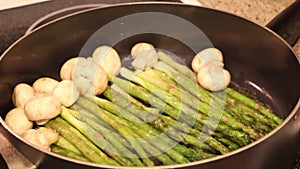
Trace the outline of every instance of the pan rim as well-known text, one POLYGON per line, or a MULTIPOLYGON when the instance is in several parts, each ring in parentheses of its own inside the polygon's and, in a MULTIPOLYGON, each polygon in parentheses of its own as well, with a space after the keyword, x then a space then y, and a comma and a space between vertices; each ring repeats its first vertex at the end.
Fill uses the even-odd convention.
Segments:
POLYGON ((300 97, 296 105, 288 116, 284 119, 283 123, 279 125, 274 129, 270 132, 257 140, 247 145, 236 150, 235 150, 223 155, 220 155, 210 158, 188 163, 182 164, 168 165, 149 167, 137 167, 119 166, 115 166, 102 164, 98 164, 90 162, 86 162, 77 160, 67 157, 58 154, 50 151, 44 150, 31 143, 27 141, 17 134, 10 129, 5 122, 1 116, 0 118, 0 122, 5 129, 9 131, 10 135, 11 134, 19 140, 27 144, 33 148, 44 153, 67 161, 92 167, 103 168, 109 168, 127 169, 131 168, 148 169, 161 169, 176 168, 180 168, 194 166, 212 162, 223 159, 223 158, 227 158, 231 156, 236 155, 259 144, 263 142, 270 137, 275 134, 282 128, 290 121, 294 118, 296 118, 295 115, 299 110, 300 112, 300 97))
MULTIPOLYGON (((38 27, 30 32, 25 34, 18 39, 7 48, 0 56, 0 62, 4 56, 18 43, 35 32, 40 30, 47 26, 57 22, 73 16, 92 11, 102 9, 118 7, 122 6, 143 5, 169 5, 188 6, 197 8, 201 8, 203 9, 221 13, 232 16, 239 19, 249 22, 253 25, 257 26, 271 33, 277 38, 281 40, 290 50, 296 58, 300 65, 300 56, 298 56, 292 47, 280 36, 275 32, 269 28, 265 26, 260 25, 246 18, 241 17, 228 12, 223 11, 203 6, 196 5, 192 4, 188 4, 177 2, 168 2, 154 1, 151 1, 147 2, 130 2, 114 4, 108 4, 104 6, 98 6, 87 9, 85 9, 78 11, 59 17, 48 22, 38 27)), ((98 3, 100 4, 98 5, 102 4, 104 3, 98 3)), ((97 5, 95 4, 90 4, 93 5, 97 5)))

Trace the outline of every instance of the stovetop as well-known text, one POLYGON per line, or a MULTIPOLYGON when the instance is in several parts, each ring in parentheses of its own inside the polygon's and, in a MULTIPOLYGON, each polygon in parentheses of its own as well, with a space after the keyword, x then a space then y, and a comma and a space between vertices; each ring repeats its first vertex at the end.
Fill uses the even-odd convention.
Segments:
POLYGON ((8 167, 2 155, 0 153, 0 165, 2 169, 8 169, 8 167))
MULTIPOLYGON (((22 36, 23 36, 30 26, 42 17, 46 15, 65 8, 74 6, 91 4, 95 5, 96 4, 100 5, 103 4, 113 4, 123 2, 121 3, 132 2, 142 1, 140 0, 79 0, 81 1, 75 0, 54 0, 50 1, 16 8, 4 10, 0 11, 0 55, 13 43, 22 36)), ((295 160, 294 165, 289 169, 300 169, 300 150, 295 160)), ((8 168, 4 159, 0 154, 0 169, 6 169, 8 168)), ((180 2, 180 0, 166 0, 172 2, 180 2)))
MULTIPOLYGON (((0 11, 0 54, 9 46, 19 38, 24 35, 26 31, 30 26, 32 24, 39 19, 50 13, 66 8, 74 6, 92 4, 111 4, 131 2, 150 1, 154 0, 79 0, 81 1, 75 0, 53 0, 49 1, 31 5, 16 8, 0 11)), ((155 0, 157 1, 180 2, 180 0, 155 0)))

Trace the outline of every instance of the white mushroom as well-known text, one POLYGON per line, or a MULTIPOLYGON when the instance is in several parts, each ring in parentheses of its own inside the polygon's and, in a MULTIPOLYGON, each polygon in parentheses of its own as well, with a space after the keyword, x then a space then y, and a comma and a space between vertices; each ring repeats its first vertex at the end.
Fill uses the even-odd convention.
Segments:
POLYGON ((119 56, 116 50, 111 47, 107 46, 101 46, 97 48, 96 48, 93 53, 92 56, 93 60, 102 67, 107 74, 113 75, 117 75, 119 72, 121 65, 121 61, 119 56))
POLYGON ((80 91, 81 94, 86 94, 81 92, 87 89, 88 89, 88 93, 95 95, 98 95, 102 93, 106 88, 108 84, 107 74, 106 73, 102 68, 101 66, 97 64, 90 58, 84 59, 86 58, 79 58, 77 63, 75 67, 74 66, 71 75, 72 73, 72 79, 80 91))
POLYGON ((223 56, 220 50, 216 48, 208 48, 201 51, 193 58, 192 63, 192 69, 196 72, 197 72, 201 69, 206 65, 213 61, 223 62, 223 56))
POLYGON ((17 134, 21 136, 22 135, 28 130, 32 128, 33 126, 33 122, 28 119, 23 109, 21 108, 15 108, 11 110, 10 110, 6 116, 5 119, 5 121, 9 128, 15 132, 17 134))
POLYGON ((78 57, 74 57, 76 58, 72 58, 66 61, 63 65, 60 70, 60 76, 62 80, 72 80, 72 76, 71 74, 73 67, 77 64, 78 60, 78 57))
POLYGON ((197 79, 200 85, 205 88, 212 91, 219 91, 224 89, 229 85, 231 78, 230 73, 226 70, 224 69, 223 56, 220 50, 219 50, 215 48, 208 48, 199 52, 193 59, 192 64, 192 69, 197 73, 197 79))
POLYGON ((58 137, 59 137, 58 133, 54 130, 50 128, 45 127, 41 127, 39 128, 38 129, 38 130, 44 138, 46 138, 47 141, 48 139, 48 143, 52 143, 51 144, 56 142, 57 140, 58 142, 58 137))
POLYGON ((205 88, 212 91, 219 91, 225 89, 229 84, 231 79, 230 74, 227 70, 223 69, 223 63, 216 61, 214 62, 212 62, 203 68, 199 70, 199 71, 197 75, 197 79, 200 85, 205 88))
POLYGON ((32 129, 28 130, 24 133, 23 138, 33 144, 45 150, 51 151, 50 150, 50 145, 58 141, 59 137, 58 133, 55 131, 49 128, 43 127, 41 127, 37 129, 32 129))
POLYGON ((87 93, 92 94, 94 93, 94 88, 92 83, 86 78, 81 76, 77 76, 77 77, 73 79, 75 80, 73 80, 75 85, 76 85, 80 93, 81 94, 83 95, 87 93))
POLYGON ((25 103, 34 96, 34 90, 30 85, 23 83, 21 83, 15 86, 12 97, 13 105, 14 103, 15 107, 24 108, 25 103))
POLYGON ((35 92, 39 93, 52 94, 53 90, 55 87, 59 82, 57 80, 47 77, 43 77, 38 79, 33 83, 33 87, 35 91, 35 92))
POLYGON ((147 60, 142 57, 138 57, 135 59, 134 60, 131 64, 134 69, 140 71, 144 70, 147 66, 147 60))
POLYGON ((46 120, 41 120, 35 121, 37 125, 43 125, 47 123, 50 119, 44 119, 46 120))
POLYGON ((131 54, 134 59, 134 61, 130 64, 137 70, 143 70, 147 67, 151 67, 156 63, 158 62, 158 58, 157 53, 153 45, 152 44, 141 42, 143 43, 138 43, 132 47, 131 52, 131 54))
POLYGON ((34 97, 42 97, 45 96, 50 94, 48 94, 39 92, 35 92, 34 95, 34 97))
POLYGON ((136 44, 132 47, 131 52, 131 54, 133 58, 135 58, 140 55, 146 54, 147 56, 148 52, 156 51, 155 50, 155 49, 153 45, 149 43, 143 42, 141 42, 136 44))
POLYGON ((27 116, 29 120, 34 121, 38 121, 36 122, 42 121, 44 122, 55 117, 60 114, 61 110, 61 103, 52 95, 44 95, 46 96, 36 97, 35 97, 31 99, 25 104, 25 108, 24 108, 26 116, 27 116))
POLYGON ((62 81, 58 83, 58 85, 54 88, 53 95, 58 98, 63 106, 68 107, 74 104, 79 97, 80 95, 79 91, 77 87, 73 82, 74 81, 68 80, 62 80, 62 81))

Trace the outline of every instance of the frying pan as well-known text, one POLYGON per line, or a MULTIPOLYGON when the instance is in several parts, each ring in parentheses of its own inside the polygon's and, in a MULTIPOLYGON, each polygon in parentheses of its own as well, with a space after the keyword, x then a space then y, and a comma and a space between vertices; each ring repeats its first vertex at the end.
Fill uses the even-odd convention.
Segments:
MULTIPOLYGON (((231 72, 232 80, 240 86, 255 94, 257 98, 270 106, 276 114, 285 119, 283 123, 264 137, 253 143, 230 153, 209 159, 181 165, 167 166, 159 166, 153 168, 163 168, 232 169, 280 169, 289 168, 292 164, 299 148, 300 114, 299 96, 300 92, 300 74, 299 59, 288 44, 274 32, 242 18, 223 12, 196 6, 173 3, 154 2, 156 3, 134 3, 114 5, 109 7, 89 9, 66 16, 46 24, 23 37, 6 50, 1 57, 0 68, 0 92, 2 96, 0 102, 1 124, 0 131, 29 161, 40 168, 116 168, 112 166, 100 165, 77 161, 49 152, 44 151, 25 141, 9 129, 3 120, 7 112, 12 108, 11 96, 14 85, 21 82, 31 83, 36 79, 43 76, 47 76, 59 79, 59 68, 69 58, 76 56, 89 56, 94 48, 104 44, 114 46, 120 53, 122 58, 128 56, 130 47, 141 41, 146 41, 161 49, 167 50, 177 55, 189 65, 196 51, 213 46, 218 48, 223 52, 226 68, 231 72)), ((299 0, 295 4, 299 6, 299 0)))

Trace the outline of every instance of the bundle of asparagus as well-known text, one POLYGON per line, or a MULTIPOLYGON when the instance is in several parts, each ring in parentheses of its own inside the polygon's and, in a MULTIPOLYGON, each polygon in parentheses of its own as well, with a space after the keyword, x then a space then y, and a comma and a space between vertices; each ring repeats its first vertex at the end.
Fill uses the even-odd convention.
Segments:
POLYGON ((79 98, 75 104, 70 108, 63 107, 60 115, 45 125, 55 130, 61 135, 59 141, 52 145, 52 151, 75 159, 102 164, 121 166, 148 166, 181 164, 200 160, 224 154, 249 144, 263 136, 282 123, 282 119, 277 116, 266 106, 229 87, 220 92, 211 92, 199 86, 195 80, 193 72, 187 67, 178 63, 164 53, 160 53, 159 58, 161 64, 137 74, 126 68, 121 69, 121 77, 109 75, 108 78, 111 84, 101 96, 84 95, 79 98))

